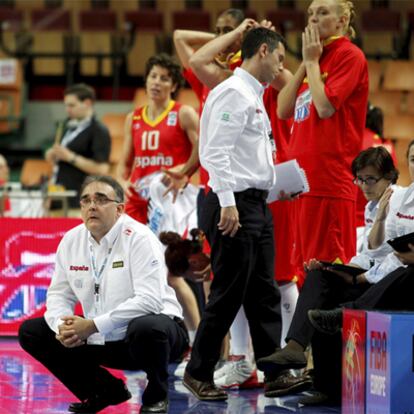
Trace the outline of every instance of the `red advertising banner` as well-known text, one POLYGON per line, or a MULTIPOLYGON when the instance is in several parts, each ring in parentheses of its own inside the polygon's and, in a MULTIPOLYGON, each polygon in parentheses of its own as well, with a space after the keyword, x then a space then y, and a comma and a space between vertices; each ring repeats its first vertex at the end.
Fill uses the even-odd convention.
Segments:
POLYGON ((343 339, 342 362, 342 414, 365 414, 365 395, 366 373, 366 312, 357 310, 345 309, 343 316, 343 339))
POLYGON ((56 250, 61 239, 67 231, 80 223, 80 219, 68 218, 0 218, 0 335, 16 335, 20 324, 26 319, 43 315, 45 308, 46 293, 54 270, 54 262, 56 250))

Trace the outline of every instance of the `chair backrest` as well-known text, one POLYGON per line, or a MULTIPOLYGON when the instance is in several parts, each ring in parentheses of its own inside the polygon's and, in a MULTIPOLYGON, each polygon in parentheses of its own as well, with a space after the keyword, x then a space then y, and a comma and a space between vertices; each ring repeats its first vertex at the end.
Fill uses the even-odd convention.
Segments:
POLYGON ((52 176, 53 169, 53 165, 49 162, 45 160, 41 159, 26 159, 23 164, 23 165, 20 177, 20 181, 23 186, 36 186, 41 184, 42 180, 45 176, 49 178, 52 176))
POLYGON ((414 115, 408 114, 396 114, 392 115, 384 115, 384 136, 388 138, 395 139, 401 139, 410 140, 414 139, 414 115))
POLYGON ((386 66, 384 76, 383 89, 393 91, 414 91, 414 61, 389 61, 386 66))
POLYGON ((108 128, 110 133, 111 139, 111 144, 110 163, 115 164, 119 162, 121 157, 123 145, 124 137, 124 128, 125 120, 127 115, 119 113, 107 113, 102 116, 102 121, 108 128))
POLYGON ((24 96, 25 91, 24 90, 22 68, 20 62, 15 59, 0 59, 0 134, 9 133, 15 131, 19 128, 20 122, 19 118, 22 117, 24 96))

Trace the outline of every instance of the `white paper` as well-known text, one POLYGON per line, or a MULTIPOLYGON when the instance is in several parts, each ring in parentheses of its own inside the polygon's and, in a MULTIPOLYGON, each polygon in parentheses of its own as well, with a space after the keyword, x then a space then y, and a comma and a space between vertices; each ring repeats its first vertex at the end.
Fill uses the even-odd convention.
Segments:
POLYGON ((276 183, 270 190, 267 200, 268 203, 278 200, 280 192, 283 191, 287 194, 293 194, 295 195, 309 192, 309 186, 305 171, 301 168, 296 160, 291 160, 286 162, 275 165, 276 183))

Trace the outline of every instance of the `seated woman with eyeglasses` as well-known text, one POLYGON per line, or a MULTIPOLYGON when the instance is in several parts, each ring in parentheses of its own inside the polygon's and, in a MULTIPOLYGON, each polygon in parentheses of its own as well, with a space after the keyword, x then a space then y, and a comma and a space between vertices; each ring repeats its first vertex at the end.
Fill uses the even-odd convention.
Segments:
MULTIPOLYGON (((376 220, 385 221, 388 211, 390 217, 394 214, 404 196, 406 189, 394 185, 397 180, 399 174, 388 151, 383 147, 365 149, 352 161, 352 172, 354 176, 354 181, 361 189, 368 201, 365 212, 365 226, 364 239, 361 252, 352 258, 348 265, 368 270, 355 277, 350 273, 336 270, 314 258, 304 265, 307 275, 299 297, 291 325, 286 339, 287 345, 282 349, 269 356, 258 361, 258 368, 268 370, 277 370, 306 367, 307 361, 304 352, 305 348, 313 341, 314 329, 310 323, 307 314, 310 309, 317 309, 330 308, 346 301, 359 297, 374 283, 379 268, 382 262, 393 249, 385 243, 379 244, 377 249, 371 249, 369 243, 369 235, 374 227, 377 232, 381 232, 381 225, 377 224, 376 220)), ((322 376, 317 375, 316 388, 324 393, 331 402, 337 402, 340 395, 340 381, 333 379, 325 371, 322 376)), ((316 373, 321 366, 323 372, 324 366, 320 362, 326 349, 319 344, 312 346, 316 373)), ((326 228, 326 242, 330 243, 330 229, 326 228)))

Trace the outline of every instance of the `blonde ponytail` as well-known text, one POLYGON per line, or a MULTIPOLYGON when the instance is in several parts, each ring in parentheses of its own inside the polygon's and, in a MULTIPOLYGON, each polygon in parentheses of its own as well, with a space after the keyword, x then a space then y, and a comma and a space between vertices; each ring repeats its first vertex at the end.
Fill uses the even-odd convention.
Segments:
POLYGON ((352 1, 344 0, 336 0, 339 8, 339 15, 344 15, 347 19, 347 23, 345 27, 345 33, 350 39, 355 38, 356 34, 355 30, 353 26, 355 19, 356 14, 355 11, 354 5, 352 1))

